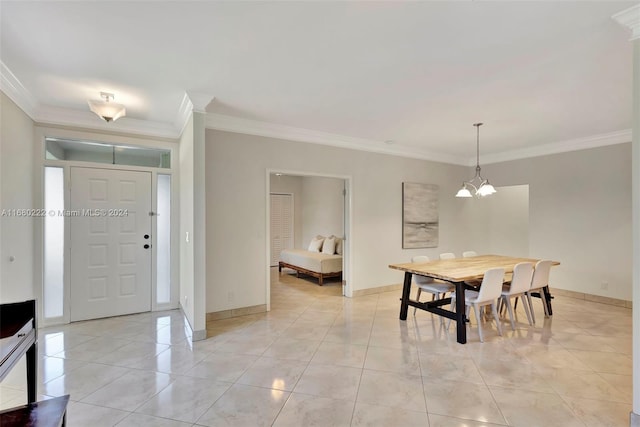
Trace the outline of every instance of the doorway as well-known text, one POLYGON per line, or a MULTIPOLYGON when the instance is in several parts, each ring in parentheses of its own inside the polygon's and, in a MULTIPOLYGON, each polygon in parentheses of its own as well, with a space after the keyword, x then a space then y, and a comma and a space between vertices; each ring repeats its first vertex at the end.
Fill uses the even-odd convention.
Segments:
POLYGON ((75 321, 151 311, 152 263, 151 237, 152 225, 152 189, 151 172, 77 167, 70 167, 70 209, 68 213, 70 234, 70 320, 75 321))
POLYGON ((285 281, 294 283, 287 277, 296 277, 286 273, 294 273, 285 268, 280 275, 274 265, 278 265, 279 257, 272 249, 272 237, 271 218, 273 214, 270 202, 272 193, 291 194, 293 203, 293 249, 307 249, 311 240, 318 235, 326 237, 333 235, 342 239, 342 280, 329 279, 322 287, 318 287, 318 282, 316 278, 301 273, 298 285, 303 284, 298 289, 311 292, 326 292, 332 288, 337 291, 337 295, 351 296, 349 263, 350 233, 350 191, 351 181, 349 177, 313 174, 294 172, 267 171, 268 219, 267 229, 269 233, 267 251, 267 299, 269 309, 271 302, 271 289, 272 281, 280 286, 285 281))

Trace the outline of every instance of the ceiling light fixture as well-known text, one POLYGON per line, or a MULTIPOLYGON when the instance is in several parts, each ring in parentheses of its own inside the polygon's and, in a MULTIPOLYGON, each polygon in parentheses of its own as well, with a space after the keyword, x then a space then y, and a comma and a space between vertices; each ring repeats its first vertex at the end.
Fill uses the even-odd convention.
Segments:
POLYGON ((482 197, 496 193, 495 188, 489 183, 488 179, 483 179, 481 175, 481 169, 479 163, 479 128, 484 123, 476 123, 472 125, 475 126, 477 130, 477 158, 476 173, 473 179, 463 182, 461 189, 457 192, 456 197, 465 198, 469 198, 473 196, 482 197), (471 191, 471 190, 473 190, 473 195, 471 191))
POLYGON ((111 102, 114 98, 113 93, 100 92, 100 96, 105 100, 89 100, 88 103, 91 111, 107 122, 115 121, 115 120, 126 115, 126 110, 123 105, 111 102))

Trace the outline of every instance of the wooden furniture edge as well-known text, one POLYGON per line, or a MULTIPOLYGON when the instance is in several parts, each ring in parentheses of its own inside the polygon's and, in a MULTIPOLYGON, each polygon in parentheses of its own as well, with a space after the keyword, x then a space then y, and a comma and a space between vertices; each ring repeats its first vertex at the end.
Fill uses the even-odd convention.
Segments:
POLYGON ((4 427, 66 427, 66 413, 70 395, 70 394, 34 402, 0 411, 0 424, 4 427))

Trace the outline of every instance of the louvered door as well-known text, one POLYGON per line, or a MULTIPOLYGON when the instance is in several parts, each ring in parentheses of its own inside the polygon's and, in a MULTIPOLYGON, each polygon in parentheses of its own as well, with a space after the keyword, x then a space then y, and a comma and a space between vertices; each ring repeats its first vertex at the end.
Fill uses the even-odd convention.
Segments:
POLYGON ((271 250, 270 258, 271 260, 271 266, 278 266, 280 252, 284 249, 288 249, 293 248, 293 195, 289 194, 270 194, 271 250))

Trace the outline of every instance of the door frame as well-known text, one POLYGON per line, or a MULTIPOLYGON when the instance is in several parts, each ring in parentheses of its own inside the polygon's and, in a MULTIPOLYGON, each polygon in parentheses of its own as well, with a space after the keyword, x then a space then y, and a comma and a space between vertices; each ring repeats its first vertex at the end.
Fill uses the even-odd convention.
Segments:
MULTIPOLYGON (((35 194, 34 205, 40 209, 44 209, 44 167, 58 167, 63 169, 64 177, 64 210, 70 210, 70 167, 78 167, 151 172, 152 211, 157 212, 157 175, 171 175, 171 302, 164 304, 157 304, 157 262, 155 249, 152 245, 151 278, 151 312, 179 308, 179 191, 179 174, 178 143, 163 139, 140 138, 113 134, 106 134, 83 131, 36 126, 35 131, 36 150, 34 150, 36 169, 34 179, 35 194), (171 150, 171 168, 144 167, 127 165, 96 163, 82 161, 50 160, 45 157, 45 141, 47 137, 93 141, 148 148, 162 148, 171 150)), ((35 257, 34 274, 34 293, 39 300, 37 307, 39 319, 39 327, 70 323, 70 235, 69 218, 65 218, 64 251, 63 315, 59 317, 44 318, 44 221, 35 221, 34 228, 35 257)), ((152 219, 152 235, 157 236, 157 223, 155 215, 152 219)))
POLYGON ((316 173, 296 170, 274 169, 267 168, 266 171, 266 194, 265 198, 266 222, 266 237, 265 242, 266 252, 264 265, 266 266, 265 273, 265 299, 267 303, 267 311, 271 310, 271 303, 270 292, 271 288, 270 271, 270 245, 271 241, 270 234, 270 196, 271 190, 270 175, 279 173, 286 175, 306 177, 313 177, 334 178, 343 180, 346 193, 344 199, 344 212, 343 216, 344 226, 343 265, 343 296, 350 298, 353 296, 352 285, 352 259, 351 255, 352 241, 352 187, 352 177, 349 175, 339 175, 323 173, 316 173))

